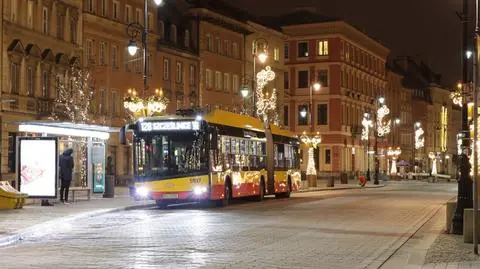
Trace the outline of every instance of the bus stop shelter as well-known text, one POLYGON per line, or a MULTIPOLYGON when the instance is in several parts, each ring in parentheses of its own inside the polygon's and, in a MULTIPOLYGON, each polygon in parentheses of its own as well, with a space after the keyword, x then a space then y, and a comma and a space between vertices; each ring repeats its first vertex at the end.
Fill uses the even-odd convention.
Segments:
POLYGON ((68 122, 42 121, 19 122, 19 132, 24 132, 28 136, 58 137, 58 150, 60 154, 67 148, 72 148, 74 151, 73 157, 74 157, 75 166, 72 185, 74 186, 91 188, 94 193, 103 193, 105 189, 106 157, 106 148, 111 133, 118 133, 120 129, 101 125, 79 124, 68 122))

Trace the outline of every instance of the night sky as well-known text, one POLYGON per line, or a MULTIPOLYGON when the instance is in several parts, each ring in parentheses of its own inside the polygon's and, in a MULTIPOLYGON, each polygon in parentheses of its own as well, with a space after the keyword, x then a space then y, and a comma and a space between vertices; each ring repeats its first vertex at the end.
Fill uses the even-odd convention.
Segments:
POLYGON ((448 86, 453 85, 461 76, 461 26, 460 21, 455 12, 460 12, 462 7, 462 0, 224 0, 227 2, 242 9, 247 10, 255 15, 277 15, 292 11, 296 8, 308 6, 317 8, 317 12, 330 17, 340 18, 355 25, 382 42, 392 51, 392 55, 409 55, 422 60, 431 65, 434 71, 443 75, 442 83, 448 86))

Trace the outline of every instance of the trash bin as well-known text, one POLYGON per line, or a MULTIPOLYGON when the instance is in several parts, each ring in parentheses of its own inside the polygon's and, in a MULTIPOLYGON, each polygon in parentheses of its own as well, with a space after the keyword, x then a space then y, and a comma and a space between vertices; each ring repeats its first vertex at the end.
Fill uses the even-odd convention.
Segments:
POLYGON ((105 179, 105 189, 104 193, 103 198, 114 198, 115 180, 115 176, 113 175, 107 175, 105 179))
POLYGON ((334 178, 335 177, 332 176, 328 177, 326 187, 334 187, 334 178))
POLYGON ((348 177, 347 173, 341 173, 341 184, 348 184, 348 177))

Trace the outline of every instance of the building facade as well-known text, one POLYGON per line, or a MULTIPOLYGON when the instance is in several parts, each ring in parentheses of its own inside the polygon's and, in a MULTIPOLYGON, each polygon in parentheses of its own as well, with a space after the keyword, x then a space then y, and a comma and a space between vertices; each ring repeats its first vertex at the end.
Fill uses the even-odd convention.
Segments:
POLYGON ((2 1, 1 42, 0 40, 2 54, 0 66, 1 91, 1 117, 0 121, 1 151, 1 168, 2 180, 15 181, 16 163, 16 137, 24 134, 18 133, 18 122, 23 121, 44 119, 50 116, 56 96, 56 90, 55 83, 57 78, 65 76, 65 72, 72 63, 81 60, 83 40, 82 36, 83 28, 82 5, 81 1, 67 0, 40 0, 36 1, 28 0, 20 0, 16 1, 2 1))
MULTIPOLYGON (((342 21, 326 19, 319 22, 320 17, 308 12, 300 11, 278 20, 283 23, 282 28, 288 39, 285 45, 285 65, 287 69, 286 74, 285 85, 289 96, 285 103, 285 110, 289 111, 289 118, 284 122, 291 130, 300 134, 304 132, 312 134, 319 132, 322 137, 322 143, 315 153, 316 165, 320 177, 367 170, 367 144, 360 139, 362 118, 365 112, 373 112, 376 98, 385 93, 387 80, 385 65, 389 50, 383 45, 352 26, 342 21), (319 92, 312 91, 313 100, 312 105, 311 122, 302 111, 308 110, 310 99, 310 88, 315 82, 319 82, 322 86, 319 92), (303 17, 303 21, 298 20, 303 17)), ((382 170, 386 164, 382 161, 382 170)), ((306 150, 303 157, 306 161, 306 150)), ((373 148, 372 140, 369 147, 373 148)))

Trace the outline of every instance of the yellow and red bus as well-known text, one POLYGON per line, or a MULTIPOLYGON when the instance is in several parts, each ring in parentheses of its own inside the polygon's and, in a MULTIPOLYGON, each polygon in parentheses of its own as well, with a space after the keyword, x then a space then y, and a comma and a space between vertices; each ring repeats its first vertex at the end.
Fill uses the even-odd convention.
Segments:
MULTIPOLYGON (((296 134, 273 125, 265 126, 258 118, 231 113, 219 109, 205 115, 187 113, 140 119, 137 123, 126 126, 122 132, 133 131, 134 178, 136 194, 147 199, 153 199, 161 209, 171 204, 191 202, 212 201, 219 206, 227 205, 231 199, 246 197, 255 197, 259 202, 267 195, 274 195, 278 198, 289 198, 291 192, 299 189, 301 181, 299 149, 300 144, 296 134)), ((124 132, 121 136, 126 137, 124 132)))

